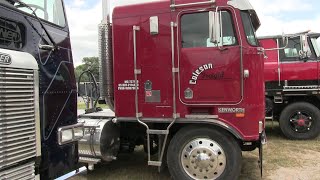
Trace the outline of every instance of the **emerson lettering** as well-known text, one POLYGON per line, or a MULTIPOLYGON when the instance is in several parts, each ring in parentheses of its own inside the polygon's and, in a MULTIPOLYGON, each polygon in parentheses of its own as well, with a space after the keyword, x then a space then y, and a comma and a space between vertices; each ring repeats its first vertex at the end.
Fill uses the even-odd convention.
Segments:
POLYGON ((205 71, 211 69, 213 69, 213 64, 211 63, 209 63, 201 66, 196 70, 192 73, 192 76, 189 82, 189 84, 194 85, 198 84, 197 83, 197 81, 200 75, 205 71))

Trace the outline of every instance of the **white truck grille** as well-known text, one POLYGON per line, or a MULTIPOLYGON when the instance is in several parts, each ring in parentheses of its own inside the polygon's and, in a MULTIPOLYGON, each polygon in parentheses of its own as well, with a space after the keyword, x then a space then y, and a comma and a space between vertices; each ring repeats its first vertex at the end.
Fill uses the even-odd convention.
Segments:
POLYGON ((36 156, 36 138, 35 95, 35 70, 0 67, 0 175, 2 174, 1 169, 11 166, 20 162, 36 156))

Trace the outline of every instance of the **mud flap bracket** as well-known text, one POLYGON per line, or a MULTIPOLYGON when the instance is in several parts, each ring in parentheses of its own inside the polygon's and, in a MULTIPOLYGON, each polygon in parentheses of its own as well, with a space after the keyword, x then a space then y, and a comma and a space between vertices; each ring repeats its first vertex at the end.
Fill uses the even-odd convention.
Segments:
POLYGON ((263 147, 266 143, 266 135, 264 130, 260 135, 260 141, 258 149, 259 147, 259 160, 258 162, 260 170, 261 176, 262 178, 263 176, 263 147))

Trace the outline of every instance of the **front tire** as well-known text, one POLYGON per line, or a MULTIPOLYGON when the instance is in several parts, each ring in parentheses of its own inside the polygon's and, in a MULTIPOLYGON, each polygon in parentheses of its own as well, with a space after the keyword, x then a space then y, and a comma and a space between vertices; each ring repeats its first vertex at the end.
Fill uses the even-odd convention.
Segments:
POLYGON ((211 179, 218 179, 229 180, 238 179, 241 171, 241 150, 239 145, 233 137, 227 133, 213 128, 194 126, 189 126, 178 131, 169 144, 167 155, 167 161, 169 170, 174 180, 211 179))
POLYGON ((320 110, 315 106, 309 103, 305 102, 296 102, 298 103, 293 103, 289 105, 282 111, 279 122, 281 130, 286 137, 290 139, 303 140, 316 138, 319 135, 320 131, 320 110))

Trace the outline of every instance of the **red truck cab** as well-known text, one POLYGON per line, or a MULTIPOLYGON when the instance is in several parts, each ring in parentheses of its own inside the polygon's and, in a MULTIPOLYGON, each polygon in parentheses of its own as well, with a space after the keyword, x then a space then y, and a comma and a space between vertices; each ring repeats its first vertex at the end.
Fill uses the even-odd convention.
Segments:
MULTIPOLYGON (((103 117, 108 120, 106 127, 115 123, 119 129, 119 150, 127 149, 132 152, 135 146, 143 144, 148 155, 148 165, 163 166, 165 159, 173 179, 238 179, 241 169, 241 151, 248 151, 263 147, 261 142, 264 138, 264 97, 263 52, 254 33, 260 27, 260 22, 255 11, 247 0, 212 0, 208 1, 180 0, 163 0, 153 2, 116 7, 113 12, 112 24, 108 21, 101 25, 101 75, 102 94, 110 108, 114 110, 114 115, 103 117), (151 154, 159 152, 159 159, 152 159, 151 154)), ((85 119, 86 124, 92 123, 97 116, 88 114, 85 119)), ((260 155, 260 164, 262 159, 260 155)))
POLYGON ((307 139, 316 137, 320 132, 320 124, 319 120, 320 116, 319 105, 319 57, 320 53, 319 48, 319 33, 304 33, 300 34, 288 35, 287 39, 283 40, 281 36, 277 36, 263 37, 259 38, 262 46, 266 49, 274 49, 266 51, 265 69, 264 70, 266 84, 266 112, 268 116, 279 120, 282 131, 288 138, 297 139, 307 139), (280 48, 280 50, 276 50, 275 48, 280 48))

